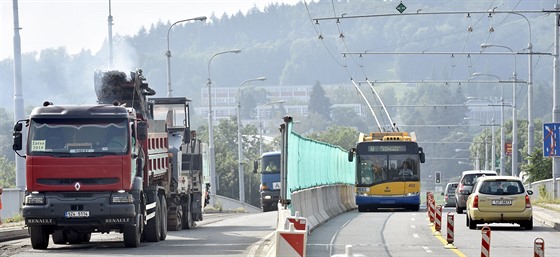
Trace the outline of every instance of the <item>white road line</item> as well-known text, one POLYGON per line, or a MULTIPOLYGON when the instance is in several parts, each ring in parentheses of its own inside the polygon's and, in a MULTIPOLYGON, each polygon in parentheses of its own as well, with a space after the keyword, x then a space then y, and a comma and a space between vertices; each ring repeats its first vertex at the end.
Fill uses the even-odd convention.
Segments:
POLYGON ((413 234, 413 237, 418 238, 419 238, 419 235, 417 234, 413 234))
POLYGON ((429 247, 425 246, 421 247, 428 253, 432 253, 432 252, 429 247))
POLYGON ((417 227, 415 225, 411 225, 411 229, 412 227, 413 229, 417 227))

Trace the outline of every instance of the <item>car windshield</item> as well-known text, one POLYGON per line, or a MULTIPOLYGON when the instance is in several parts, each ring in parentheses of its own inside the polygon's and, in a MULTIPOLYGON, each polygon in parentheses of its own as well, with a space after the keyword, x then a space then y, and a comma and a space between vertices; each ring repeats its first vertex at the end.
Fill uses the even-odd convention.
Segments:
POLYGON ((463 185, 467 186, 471 186, 476 182, 479 177, 486 176, 494 176, 494 174, 488 174, 478 173, 476 174, 469 174, 465 175, 462 181, 463 185))
POLYGON ((511 195, 520 194, 525 192, 524 188, 521 182, 516 180, 484 180, 480 186, 479 192, 483 194, 496 195, 511 195))
POLYGON ((448 186, 447 191, 448 193, 452 193, 455 192, 456 188, 457 188, 457 184, 452 184, 448 186))

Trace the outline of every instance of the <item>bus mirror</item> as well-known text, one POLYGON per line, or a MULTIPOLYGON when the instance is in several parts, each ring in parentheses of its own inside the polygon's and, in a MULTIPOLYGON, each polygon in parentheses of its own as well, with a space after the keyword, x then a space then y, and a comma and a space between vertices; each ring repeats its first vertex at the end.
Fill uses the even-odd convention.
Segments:
POLYGON ((417 148, 419 149, 419 155, 420 161, 421 163, 425 163, 425 153, 423 152, 423 148, 421 147, 417 148))
POLYGON ((258 165, 259 161, 254 161, 253 173, 257 173, 258 171, 258 165))

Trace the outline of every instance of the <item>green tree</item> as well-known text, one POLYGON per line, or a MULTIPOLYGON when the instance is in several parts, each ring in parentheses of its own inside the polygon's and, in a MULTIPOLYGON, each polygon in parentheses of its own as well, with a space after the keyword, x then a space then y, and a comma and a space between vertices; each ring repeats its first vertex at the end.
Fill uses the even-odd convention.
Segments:
POLYGON ((520 169, 528 174, 527 182, 531 183, 538 181, 552 178, 552 158, 544 157, 542 148, 535 148, 531 155, 528 157, 529 163, 522 164, 520 169))
POLYGON ((331 119, 331 105, 330 101, 321 85, 318 80, 313 87, 310 95, 308 107, 308 113, 310 114, 319 115, 325 119, 325 120, 330 121, 331 119))
POLYGON ((15 183, 16 179, 15 168, 15 162, 9 160, 3 157, 0 157, 0 187, 7 188, 13 188, 16 186, 15 183))
POLYGON ((334 126, 330 126, 326 131, 317 133, 313 133, 309 135, 309 138, 320 141, 339 146, 343 149, 349 149, 355 147, 358 140, 359 132, 354 128, 350 127, 334 126))

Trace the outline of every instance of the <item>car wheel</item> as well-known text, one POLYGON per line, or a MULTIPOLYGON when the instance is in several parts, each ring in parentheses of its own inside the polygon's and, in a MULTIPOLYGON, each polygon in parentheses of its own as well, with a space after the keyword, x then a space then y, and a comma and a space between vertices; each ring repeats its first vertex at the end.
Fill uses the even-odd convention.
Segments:
POLYGON ((468 224, 469 229, 473 230, 477 228, 477 223, 474 219, 473 221, 467 214, 467 217, 469 225, 468 224))
POLYGON ((469 221, 468 214, 465 220, 466 220, 466 226, 469 227, 470 223, 469 221))
POLYGON ((524 227, 525 230, 532 230, 533 228, 533 218, 531 217, 532 218, 528 221, 524 222, 521 224, 519 224, 523 227, 524 227))
POLYGON ((463 213, 463 209, 461 207, 457 206, 456 207, 456 211, 458 214, 462 214, 463 213))

